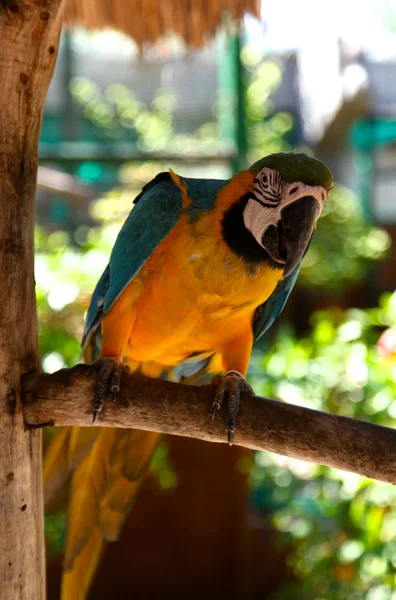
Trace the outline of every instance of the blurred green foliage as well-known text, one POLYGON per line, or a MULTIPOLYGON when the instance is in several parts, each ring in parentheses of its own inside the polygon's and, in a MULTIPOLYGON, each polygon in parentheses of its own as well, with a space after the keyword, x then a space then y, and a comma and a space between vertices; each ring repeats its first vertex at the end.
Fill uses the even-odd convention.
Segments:
POLYGON ((45 518, 45 534, 47 555, 50 556, 62 553, 65 545, 66 521, 66 511, 62 509, 60 510, 52 511, 50 512, 46 511, 45 518))
POLYGON ((275 112, 270 97, 271 93, 279 86, 282 76, 281 67, 275 59, 268 59, 264 53, 256 48, 246 45, 241 52, 241 60, 245 73, 245 89, 244 106, 246 135, 248 151, 247 155, 248 163, 252 164, 264 156, 276 152, 286 152, 292 150, 290 138, 293 133, 295 123, 293 115, 285 112, 275 112))
POLYGON ((321 294, 329 294, 336 298, 353 285, 362 282, 372 266, 372 262, 379 260, 384 257, 390 245, 390 237, 384 229, 372 225, 367 222, 359 199, 352 191, 336 183, 325 205, 309 250, 304 260, 298 281, 298 285, 306 287, 321 294))
POLYGON ((165 87, 156 89, 150 107, 136 99, 136 95, 132 89, 122 84, 111 84, 103 90, 93 81, 83 77, 76 77, 70 81, 70 92, 73 98, 84 110, 84 116, 96 126, 97 133, 102 137, 116 141, 127 139, 135 143, 137 149, 146 152, 160 152, 166 149, 169 152, 186 154, 190 152, 199 153, 212 152, 217 149, 216 128, 216 122, 204 123, 190 135, 176 133, 175 120, 176 112, 176 98, 173 90, 165 87))
POLYGON ((79 361, 80 347, 85 314, 91 294, 100 275, 107 263, 109 254, 116 235, 113 225, 101 229, 85 228, 76 231, 73 240, 70 234, 64 231, 57 231, 47 236, 40 227, 36 227, 36 251, 35 260, 36 292, 39 323, 39 339, 42 362, 45 371, 52 372, 66 366, 71 366, 79 361))
MULTIPOLYGON (((354 600, 396 600, 396 488, 390 484, 375 482, 357 475, 268 453, 257 452, 251 474, 254 506, 266 513, 271 512, 273 525, 280 533, 279 542, 288 549, 287 560, 290 577, 284 580, 279 590, 272 596, 273 600, 317 600, 321 599, 354 600)), ((281 327, 266 353, 256 351, 251 361, 250 382, 257 393, 300 405, 357 418, 392 427, 396 426, 396 334, 388 339, 396 324, 396 293, 383 295, 376 309, 317 312, 311 318, 312 330, 302 339, 296 338, 290 326, 281 327)))

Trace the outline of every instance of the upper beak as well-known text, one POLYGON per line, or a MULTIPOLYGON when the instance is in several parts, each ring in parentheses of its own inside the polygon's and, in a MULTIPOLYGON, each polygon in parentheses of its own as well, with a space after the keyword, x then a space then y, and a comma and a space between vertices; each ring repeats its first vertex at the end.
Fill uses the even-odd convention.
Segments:
POLYGON ((294 270, 301 260, 308 248, 314 229, 315 223, 319 216, 320 210, 317 200, 312 196, 305 196, 284 207, 281 212, 281 218, 276 229, 272 224, 265 232, 262 239, 262 245, 274 260, 284 266, 283 276, 286 277, 294 270))

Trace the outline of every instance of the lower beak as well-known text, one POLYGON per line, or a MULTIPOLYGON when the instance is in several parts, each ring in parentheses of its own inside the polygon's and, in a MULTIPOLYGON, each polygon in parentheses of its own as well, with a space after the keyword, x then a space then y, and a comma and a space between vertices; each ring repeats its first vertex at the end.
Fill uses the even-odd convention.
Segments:
POLYGON ((308 249, 312 236, 315 224, 320 212, 317 200, 311 196, 305 196, 284 207, 281 212, 281 219, 277 226, 270 225, 265 232, 262 239, 262 245, 274 261, 279 264, 280 268, 284 268, 283 276, 286 277, 294 270, 301 260, 308 249))
POLYGON ((319 216, 320 210, 317 200, 311 196, 307 196, 299 199, 284 208, 281 213, 281 220, 283 225, 284 241, 286 249, 286 261, 283 275, 286 277, 293 271, 300 262, 308 249, 313 233, 316 222, 319 216))

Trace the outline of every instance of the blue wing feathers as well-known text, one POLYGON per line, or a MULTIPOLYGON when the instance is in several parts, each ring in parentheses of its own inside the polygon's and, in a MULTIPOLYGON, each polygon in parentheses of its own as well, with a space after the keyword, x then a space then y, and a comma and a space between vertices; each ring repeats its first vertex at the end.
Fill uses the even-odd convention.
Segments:
POLYGON ((108 312, 127 285, 133 279, 161 242, 170 233, 177 223, 180 217, 182 209, 182 195, 180 189, 173 181, 168 173, 160 175, 146 185, 135 201, 135 205, 124 224, 118 236, 112 251, 109 262, 96 287, 88 310, 83 339, 83 345, 91 331, 98 326, 104 314, 108 312))
POLYGON ((110 271, 108 264, 99 280, 94 290, 88 310, 85 322, 82 343, 84 345, 89 332, 97 326, 101 319, 103 312, 104 298, 108 288, 110 271))
POLYGON ((157 175, 154 179, 150 181, 146 184, 143 187, 140 193, 136 197, 133 202, 133 204, 136 204, 144 195, 149 189, 164 181, 173 182, 171 175, 169 171, 165 172, 162 172, 157 175))
POLYGON ((171 180, 161 180, 154 185, 148 187, 129 215, 116 241, 110 257, 110 272, 109 285, 104 302, 104 312, 108 311, 128 284, 132 280, 160 243, 172 230, 179 220, 182 209, 182 194, 177 185, 171 180))
POLYGON ((268 299, 260 308, 257 314, 253 327, 254 337, 255 341, 261 337, 272 325, 281 313, 287 301, 297 279, 301 266, 301 262, 289 276, 279 282, 273 293, 268 299))
POLYGON ((192 201, 192 202, 189 208, 189 215, 190 221, 194 221, 199 218, 201 211, 211 210, 214 206, 217 197, 222 187, 223 187, 229 182, 226 180, 211 180, 187 178, 182 177, 181 182, 187 184, 188 194, 192 201))

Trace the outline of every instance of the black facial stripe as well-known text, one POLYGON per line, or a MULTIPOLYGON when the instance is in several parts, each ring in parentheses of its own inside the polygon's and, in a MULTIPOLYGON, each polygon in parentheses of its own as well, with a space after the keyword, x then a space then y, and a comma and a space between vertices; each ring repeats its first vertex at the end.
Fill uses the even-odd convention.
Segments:
POLYGON ((278 206, 281 201, 281 196, 286 186, 286 183, 278 171, 270 170, 267 174, 266 172, 256 176, 255 183, 254 198, 264 206, 269 208, 278 206))
POLYGON ((252 199, 258 202, 267 208, 274 208, 263 203, 251 194, 249 193, 242 197, 236 202, 224 213, 221 225, 223 238, 226 243, 235 254, 241 257, 250 265, 254 266, 264 262, 268 263, 274 268, 279 268, 279 265, 270 257, 268 253, 256 240, 253 235, 246 227, 244 223, 243 214, 245 208, 248 201, 252 199))
POLYGON ((246 194, 241 198, 241 202, 243 200, 245 206, 250 199, 258 203, 264 207, 267 208, 273 208, 278 205, 277 204, 269 203, 268 201, 268 203, 262 200, 252 192, 250 192, 246 194))
POLYGON ((274 208, 275 205, 273 204, 267 203, 261 200, 256 196, 253 195, 248 198, 251 199, 257 202, 261 205, 266 208, 274 208))
POLYGON ((284 187, 284 183, 281 177, 279 172, 276 172, 275 179, 275 184, 280 188, 284 187))
POLYGON ((265 203, 266 204, 267 202, 270 206, 275 207, 279 205, 281 201, 281 196, 278 194, 274 194, 264 193, 259 190, 254 190, 253 195, 253 197, 258 199, 265 203))
POLYGON ((263 201, 273 202, 271 203, 279 204, 279 203, 281 200, 280 196, 276 195, 262 194, 257 194, 259 195, 265 200, 263 201))
POLYGON ((261 194, 265 197, 274 198, 276 199, 280 197, 279 194, 273 191, 266 191, 261 194))
POLYGON ((260 199, 256 196, 251 196, 251 199, 257 202, 264 207, 267 208, 273 209, 274 208, 278 205, 277 204, 265 202, 260 199))

